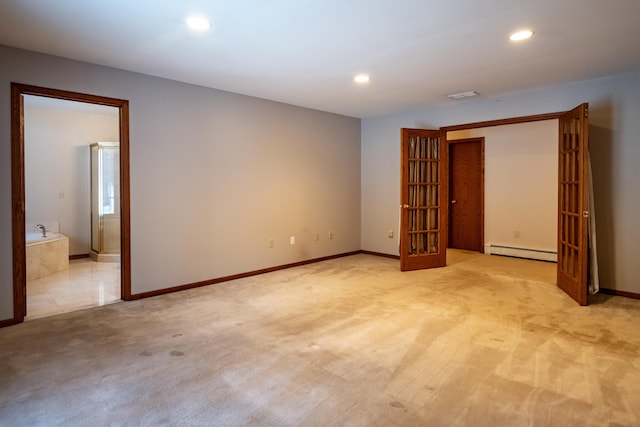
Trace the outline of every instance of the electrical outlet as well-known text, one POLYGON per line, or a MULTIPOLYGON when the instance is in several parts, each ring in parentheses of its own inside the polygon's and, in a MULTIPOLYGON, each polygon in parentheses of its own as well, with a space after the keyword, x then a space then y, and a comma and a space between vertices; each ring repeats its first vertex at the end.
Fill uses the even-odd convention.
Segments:
POLYGON ((290 245, 295 245, 295 236, 290 236, 290 245))
POLYGON ((270 238, 268 246, 269 248, 273 248, 274 247, 274 243, 272 238, 271 240, 270 238))
POLYGON ((388 233, 388 238, 392 239, 394 236, 394 232, 393 230, 389 230, 388 233))
POLYGON ((520 238, 521 234, 519 230, 515 230, 513 234, 514 238, 520 238))
POLYGON ((333 233, 334 232, 330 231, 328 233, 328 239, 331 239, 329 240, 333 239, 333 233))

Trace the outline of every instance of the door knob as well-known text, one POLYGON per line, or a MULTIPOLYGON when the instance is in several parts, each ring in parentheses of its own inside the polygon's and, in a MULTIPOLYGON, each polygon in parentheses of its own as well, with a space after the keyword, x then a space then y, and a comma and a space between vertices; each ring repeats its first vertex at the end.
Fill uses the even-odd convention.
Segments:
POLYGON ((451 202, 452 204, 456 204, 458 202, 456 200, 452 200, 451 202))

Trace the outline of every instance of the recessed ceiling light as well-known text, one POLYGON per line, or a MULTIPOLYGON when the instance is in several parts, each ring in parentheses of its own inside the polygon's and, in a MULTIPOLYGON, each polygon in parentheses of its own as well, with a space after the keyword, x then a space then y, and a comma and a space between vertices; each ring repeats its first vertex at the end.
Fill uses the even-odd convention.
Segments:
POLYGON ((199 16, 190 16, 186 21, 189 28, 195 31, 208 31, 211 27, 211 22, 207 19, 203 17, 199 16))
POLYGON ((358 83, 368 83, 371 79, 369 75, 363 74, 359 74, 361 75, 357 75, 354 77, 354 81, 358 83))
POLYGON ((533 31, 529 30, 523 30, 521 31, 515 32, 510 35, 509 39, 512 41, 520 41, 525 40, 529 38, 533 35, 533 31))

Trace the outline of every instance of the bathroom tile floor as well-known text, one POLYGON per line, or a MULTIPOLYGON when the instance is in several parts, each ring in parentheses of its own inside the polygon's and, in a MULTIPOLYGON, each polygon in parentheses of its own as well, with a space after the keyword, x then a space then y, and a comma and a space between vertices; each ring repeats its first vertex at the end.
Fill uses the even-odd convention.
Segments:
POLYGON ((113 303, 120 301, 120 263, 99 263, 88 259, 70 260, 69 269, 35 280, 27 281, 27 314, 25 321, 113 303))

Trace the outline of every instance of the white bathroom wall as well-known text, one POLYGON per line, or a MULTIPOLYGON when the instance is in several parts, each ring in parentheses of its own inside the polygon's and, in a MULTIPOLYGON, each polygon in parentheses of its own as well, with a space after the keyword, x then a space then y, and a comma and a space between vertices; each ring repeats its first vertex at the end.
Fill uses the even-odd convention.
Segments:
POLYGON ((447 132, 447 139, 452 140, 479 137, 485 137, 485 224, 484 243, 485 247, 492 244, 520 248, 557 252, 557 242, 558 120, 541 121, 447 132))
MULTIPOLYGON (((18 49, 0 46, 0 98, 6 102, 0 102, 0 236, 11 236, 10 82, 14 82, 130 100, 131 237, 132 293, 137 294, 285 264, 360 250, 360 119, 322 112, 18 49), (291 235, 296 237, 295 245, 289 245, 291 235)), ((13 313, 12 252, 10 238, 0 240, 0 320, 11 318, 13 313)))
POLYGON ((638 168, 640 158, 640 72, 511 94, 495 98, 482 98, 459 102, 451 101, 438 106, 419 108, 386 116, 362 119, 362 249, 389 254, 398 254, 397 240, 387 238, 387 230, 398 228, 399 187, 399 129, 403 127, 436 129, 440 127, 569 110, 586 101, 590 106, 590 150, 593 169, 600 283, 601 287, 640 294, 640 264, 636 260, 637 248, 640 241, 640 228, 636 226, 640 203, 640 187, 638 183, 638 168))
POLYGON ((80 110, 80 104, 69 101, 41 102, 36 97, 25 96, 25 165, 26 223, 40 223, 50 221, 59 221, 60 232, 69 237, 69 255, 89 254, 91 240, 90 207, 90 191, 89 144, 100 141, 119 141, 119 126, 118 109, 113 107, 103 107, 89 111, 80 110))

